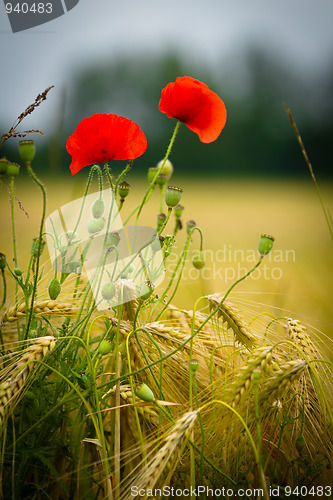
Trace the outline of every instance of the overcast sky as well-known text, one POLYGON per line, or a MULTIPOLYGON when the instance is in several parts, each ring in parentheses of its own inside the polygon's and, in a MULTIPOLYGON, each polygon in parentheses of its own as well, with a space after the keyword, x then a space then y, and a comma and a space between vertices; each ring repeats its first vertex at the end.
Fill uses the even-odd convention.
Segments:
POLYGON ((19 113, 34 100, 35 96, 51 84, 57 85, 51 96, 26 124, 30 126, 38 125, 41 129, 58 101, 59 90, 70 81, 74 70, 96 59, 111 60, 121 54, 150 53, 157 54, 168 49, 177 49, 184 57, 217 63, 224 56, 240 53, 241 49, 254 42, 263 47, 270 46, 307 77, 332 64, 333 50, 333 0, 327 0, 143 0, 80 0, 77 6, 61 17, 39 27, 18 33, 12 33, 3 2, 0 3, 1 123, 11 124, 19 113))

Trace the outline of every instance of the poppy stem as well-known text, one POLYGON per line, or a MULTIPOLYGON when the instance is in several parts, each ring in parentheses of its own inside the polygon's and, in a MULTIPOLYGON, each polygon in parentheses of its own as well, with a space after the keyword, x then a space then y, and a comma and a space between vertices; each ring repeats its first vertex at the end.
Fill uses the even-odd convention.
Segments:
POLYGON ((160 236, 167 224, 170 218, 172 212, 172 208, 170 206, 168 209, 168 213, 166 218, 163 224, 157 234, 157 236, 160 236))
POLYGON ((104 164, 104 168, 107 175, 110 186, 114 194, 115 194, 115 190, 112 179, 108 166, 108 162, 105 162, 104 164))
POLYGON ((121 172, 116 181, 115 188, 114 193, 115 191, 115 196, 117 199, 117 195, 118 187, 119 185, 121 180, 130 169, 132 167, 133 163, 134 160, 132 159, 133 160, 129 160, 124 170, 121 172))
POLYGON ((30 310, 27 322, 25 336, 25 340, 28 338, 30 325, 32 320, 34 308, 33 306, 36 295, 37 289, 37 285, 39 277, 39 268, 41 252, 42 239, 43 229, 46 213, 46 193, 45 188, 41 181, 37 177, 32 169, 30 161, 27 161, 26 164, 27 169, 34 182, 39 186, 42 192, 42 215, 41 219, 38 239, 36 244, 37 246, 37 252, 36 263, 35 274, 32 293, 30 306, 30 310))
POLYGON ((149 196, 154 188, 155 184, 157 178, 161 172, 169 156, 174 143, 181 124, 181 120, 178 120, 169 143, 164 159, 160 167, 157 171, 148 188, 140 205, 135 208, 131 213, 123 224, 125 226, 137 210, 138 212, 136 219, 136 225, 138 224, 138 220, 144 205, 145 205, 149 198, 149 196))

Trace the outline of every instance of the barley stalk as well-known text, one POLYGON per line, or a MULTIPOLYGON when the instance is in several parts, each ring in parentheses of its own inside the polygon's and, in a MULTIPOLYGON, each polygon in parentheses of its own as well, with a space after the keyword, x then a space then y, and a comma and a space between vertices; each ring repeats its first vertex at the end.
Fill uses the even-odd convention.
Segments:
MULTIPOLYGON (((223 323, 226 323, 227 329, 231 328, 234 333, 236 340, 246 347, 247 347, 250 351, 257 342, 257 339, 255 334, 248 324, 244 321, 239 312, 233 304, 229 302, 223 302, 220 306, 217 312, 218 318, 222 317, 223 323)), ((216 308, 223 298, 223 294, 215 293, 207 297, 208 299, 210 308, 212 309, 216 308)))
MULTIPOLYGON (((185 414, 178 419, 165 438, 164 443, 159 449, 156 454, 148 463, 146 467, 143 467, 135 479, 135 486, 146 491, 153 489, 159 479, 167 467, 172 470, 180 459, 182 451, 190 434, 192 428, 197 418, 198 411, 192 411, 185 414)), ((129 487, 129 491, 124 493, 123 499, 128 500, 132 497, 131 492, 129 487)), ((163 481, 163 485, 167 483, 167 481, 163 481)))
MULTIPOLYGON (((72 303, 60 303, 56 301, 46 300, 47 301, 34 302, 33 310, 36 315, 41 314, 47 314, 51 313, 61 315, 59 314, 65 315, 71 313, 75 313, 77 310, 72 303)), ((25 317, 26 313, 26 306, 24 302, 17 307, 12 307, 8 309, 2 316, 0 322, 0 326, 2 326, 8 322, 13 322, 25 317)))
POLYGON ((273 399, 277 400, 281 396, 287 392, 293 384, 301 375, 305 369, 307 365, 306 361, 302 359, 294 359, 279 367, 274 376, 268 382, 265 388, 261 393, 259 398, 259 402, 267 401, 273 399))
POLYGON ((13 408, 28 376, 30 374, 34 367, 35 362, 40 360, 46 356, 55 346, 56 342, 54 336, 46 336, 36 339, 26 350, 11 367, 9 373, 7 369, 4 373, 7 377, 10 373, 10 376, 0 383, 0 422, 1 428, 5 418, 13 408))
POLYGON ((246 365, 243 366, 234 384, 232 384, 230 388, 232 395, 231 407, 234 407, 238 404, 247 391, 248 392, 253 383, 254 377, 254 372, 259 369, 260 370, 264 370, 271 361, 272 357, 272 347, 261 347, 251 354, 246 365))
POLYGON ((286 319, 286 327, 285 325, 287 335, 290 340, 296 344, 300 346, 300 347, 307 356, 312 357, 318 357, 318 351, 312 341, 310 337, 306 332, 306 328, 297 320, 290 318, 286 319))

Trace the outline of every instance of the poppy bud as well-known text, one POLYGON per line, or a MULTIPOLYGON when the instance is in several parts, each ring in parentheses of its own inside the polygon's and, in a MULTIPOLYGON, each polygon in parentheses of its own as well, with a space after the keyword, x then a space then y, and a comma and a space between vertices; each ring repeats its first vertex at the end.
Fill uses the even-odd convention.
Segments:
POLYGON ((48 289, 49 296, 51 300, 56 300, 59 295, 61 291, 61 285, 58 279, 54 278, 49 284, 48 289))
POLYGON ((295 444, 297 451, 300 453, 303 449, 305 445, 304 437, 301 433, 297 438, 295 444))
POLYGON ((195 226, 196 228, 196 224, 194 220, 189 220, 187 223, 187 228, 186 226, 187 232, 188 236, 189 235, 191 231, 195 226))
POLYGON ((7 173, 9 176, 14 178, 18 176, 20 171, 20 166, 16 163, 12 163, 8 162, 7 167, 7 173))
POLYGON ((23 272, 24 271, 19 268, 14 268, 13 271, 15 275, 19 277, 22 276, 23 272))
POLYGON ((114 283, 110 281, 103 286, 101 292, 103 299, 108 301, 112 299, 115 296, 116 290, 114 283))
POLYGON ((33 402, 36 398, 36 396, 34 392, 30 390, 26 391, 25 390, 24 396, 24 400, 30 403, 33 402))
POLYGON ((88 223, 87 229, 90 234, 98 233, 99 232, 104 228, 105 222, 103 218, 91 218, 88 223))
POLYGON ((5 157, 4 157, 0 159, 0 177, 3 177, 7 172, 7 166, 9 162, 8 161, 5 157))
POLYGON ((271 236, 266 234, 262 234, 260 239, 258 249, 261 256, 264 256, 268 254, 271 250, 273 246, 274 241, 274 237, 271 236))
POLYGON ((125 356, 127 353, 126 341, 124 341, 119 344, 119 349, 118 351, 121 355, 125 356))
POLYGON ((128 195, 130 190, 130 185, 125 181, 123 181, 120 185, 119 183, 118 189, 119 195, 121 199, 125 199, 128 195))
POLYGON ((172 248, 176 240, 175 237, 176 236, 166 235, 164 239, 164 255, 166 259, 170 254, 171 254, 172 248))
POLYGON ((170 186, 166 189, 165 197, 165 201, 168 207, 170 208, 174 207, 179 204, 180 201, 182 196, 182 189, 178 187, 170 186))
POLYGON ((139 295, 142 300, 146 300, 149 298, 152 293, 154 289, 153 285, 149 282, 151 281, 146 281, 144 284, 143 282, 140 288, 139 295))
POLYGON ((33 140, 24 140, 19 142, 19 153, 21 158, 25 163, 30 162, 32 161, 35 155, 35 144, 33 140))
POLYGON ((175 217, 178 219, 180 219, 181 216, 184 209, 185 208, 181 205, 179 204, 175 207, 174 211, 175 217))
POLYGON ((104 201, 100 198, 99 198, 93 203, 92 208, 92 214, 95 219, 97 219, 101 218, 105 210, 105 206, 104 201))
POLYGON ((6 265, 6 258, 4 254, 2 253, 0 253, 0 268, 1 270, 5 269, 6 265))
POLYGON ((146 402, 153 402, 155 401, 155 397, 153 393, 149 387, 145 384, 144 383, 139 386, 140 387, 136 390, 135 394, 142 400, 146 402))
POLYGON ((166 219, 166 215, 163 213, 162 213, 157 216, 157 230, 159 230, 163 225, 166 219))
POLYGON ((199 361, 195 359, 191 359, 189 365, 190 369, 192 372, 196 372, 198 368, 199 364, 199 361))
POLYGON ((118 233, 118 232, 114 231, 116 232, 111 232, 106 235, 105 243, 107 247, 115 246, 116 247, 119 243, 120 239, 121 239, 118 233))
MULTIPOLYGON (((164 164, 163 169, 162 167, 161 173, 165 175, 167 178, 168 181, 171 177, 173 172, 173 166, 170 160, 167 159, 164 164)), ((161 160, 157 165, 157 166, 158 171, 161 167, 164 161, 165 160, 161 160)))
POLYGON ((160 251, 163 246, 164 242, 164 237, 160 236, 158 237, 156 237, 151 244, 151 247, 154 252, 160 251))
POLYGON ((35 257, 37 257, 38 255, 38 248, 39 245, 39 251, 39 255, 41 254, 43 250, 45 245, 45 240, 44 242, 43 238, 38 246, 39 238, 38 237, 36 238, 34 238, 31 247, 31 254, 35 257))
POLYGON ((203 251, 200 251, 194 255, 192 259, 192 263, 195 268, 197 269, 201 269, 205 265, 206 261, 205 256, 203 251))
POLYGON ((112 345, 109 341, 104 339, 104 341, 103 339, 99 345, 98 349, 98 353, 103 356, 104 355, 109 354, 112 349, 112 345))
POLYGON ((148 169, 148 175, 147 173, 148 183, 149 181, 150 185, 156 175, 158 171, 158 168, 154 167, 152 167, 148 169))

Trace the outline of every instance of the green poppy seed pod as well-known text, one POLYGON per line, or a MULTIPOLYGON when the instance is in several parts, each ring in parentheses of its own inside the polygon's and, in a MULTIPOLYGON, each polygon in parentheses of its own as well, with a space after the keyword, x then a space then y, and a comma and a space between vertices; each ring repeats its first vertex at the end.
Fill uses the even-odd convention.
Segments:
POLYGON ((151 184, 156 175, 158 171, 158 168, 154 167, 152 167, 148 169, 148 173, 147 176, 149 184, 151 184))
POLYGON ((30 162, 32 161, 35 155, 36 150, 35 148, 35 144, 33 140, 24 140, 19 142, 19 153, 21 158, 25 163, 30 162))
POLYGON ((48 293, 51 300, 56 300, 59 295, 61 291, 61 285, 58 279, 55 278, 50 281, 48 288, 48 293))
POLYGON ((134 394, 142 400, 146 402, 153 402, 155 401, 155 397, 153 393, 149 387, 145 384, 144 383, 139 386, 139 387, 134 394))
POLYGON ((271 236, 266 234, 262 234, 260 239, 259 242, 258 249, 261 256, 264 256, 268 254, 271 250, 273 246, 274 241, 274 237, 271 236))
POLYGON ((87 229, 90 234, 94 234, 99 232, 104 228, 105 222, 103 218, 91 218, 88 223, 87 229))
POLYGON ((156 184, 160 186, 164 186, 167 182, 167 180, 168 180, 166 175, 161 173, 162 174, 159 174, 156 180, 156 184))
POLYGON ((205 265, 206 261, 205 256, 203 251, 199 251, 193 256, 192 261, 193 266, 197 269, 201 269, 205 265))
POLYGON ((3 176, 7 173, 7 168, 9 161, 4 157, 0 159, 0 174, 1 178, 3 176))
POLYGON ((182 205, 178 204, 174 209, 174 213, 176 218, 179 219, 180 219, 181 216, 184 209, 184 207, 182 205))
MULTIPOLYGON (((173 173, 173 166, 170 160, 167 159, 165 162, 163 167, 161 171, 162 174, 166 175, 168 181, 170 179, 173 173)), ((161 167, 164 161, 165 160, 161 160, 157 165, 157 166, 158 171, 161 167)))
POLYGON ((142 300, 146 300, 150 297, 154 290, 154 288, 150 281, 145 281, 147 282, 143 283, 142 284, 139 291, 139 295, 142 300))
POLYGON ((39 240, 39 237, 33 239, 31 247, 31 254, 35 257, 37 257, 38 255, 38 247, 39 246, 39 254, 40 256, 43 251, 45 244, 45 242, 42 238, 40 245, 39 245, 38 245, 39 240))
POLYGON ((14 163, 8 162, 7 167, 7 175, 14 178, 18 176, 20 172, 20 166, 16 163, 14 163))
POLYGON ((101 341, 98 348, 98 353, 103 356, 110 353, 112 349, 112 345, 109 341, 104 339, 104 340, 101 341))
POLYGON ((164 237, 160 236, 158 237, 156 237, 151 244, 151 249, 155 252, 159 251, 163 247, 164 241, 164 237))
POLYGON ((195 226, 196 228, 196 224, 194 220, 189 220, 187 223, 186 230, 187 228, 187 234, 189 235, 191 231, 195 226))
POLYGON ((159 230, 163 225, 166 219, 166 215, 163 213, 162 213, 157 216, 157 230, 159 230))
POLYGON ((14 268, 13 271, 15 275, 19 277, 23 275, 23 270, 19 268, 14 268))
POLYGON ((166 190, 165 197, 165 201, 168 207, 172 208, 179 204, 180 201, 182 196, 182 189, 178 187, 170 186, 168 186, 166 190))
POLYGON ((123 181, 123 182, 119 184, 118 189, 119 195, 121 199, 125 199, 128 195, 130 190, 130 185, 125 181, 123 181))
POLYGON ((196 372, 197 370, 199 365, 199 361, 195 359, 191 359, 193 360, 190 360, 189 367, 192 372, 196 372))
POLYGON ((305 441, 303 436, 301 433, 297 438, 295 444, 296 448, 299 453, 302 451, 305 445, 305 441))
POLYGON ((6 265, 6 258, 4 254, 2 253, 0 253, 0 268, 1 270, 5 269, 6 265))
POLYGON ((113 300, 111 299, 115 296, 116 290, 114 283, 110 281, 110 282, 107 283, 102 287, 101 294, 104 300, 108 300, 106 301, 113 300))
POLYGON ((106 235, 105 242, 106 247, 116 246, 118 245, 121 238, 120 237, 118 232, 114 231, 115 232, 111 232, 106 235))
POLYGON ((100 198, 98 198, 93 204, 91 209, 93 217, 96 219, 97 219, 101 218, 104 213, 105 209, 105 205, 103 200, 100 198))

